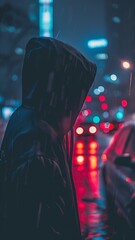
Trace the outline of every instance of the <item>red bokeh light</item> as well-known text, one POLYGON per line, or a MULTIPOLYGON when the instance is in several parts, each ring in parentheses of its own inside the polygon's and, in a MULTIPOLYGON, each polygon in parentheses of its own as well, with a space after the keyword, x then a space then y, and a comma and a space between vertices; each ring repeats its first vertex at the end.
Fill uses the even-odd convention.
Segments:
POLYGON ((104 102, 106 99, 107 98, 103 95, 101 95, 100 97, 99 95, 99 100, 100 102, 104 102))
POLYGON ((103 103, 101 106, 102 110, 107 110, 108 108, 108 104, 107 103, 103 103))
POLYGON ((109 130, 113 130, 114 128, 114 124, 110 123, 109 126, 109 130))
POLYGON ((92 97, 91 96, 87 96, 85 100, 88 104, 90 102, 92 101, 92 97))
POLYGON ((124 124, 123 123, 119 123, 119 128, 122 128, 124 124))
POLYGON ((127 107, 128 103, 127 100, 123 99, 121 102, 122 107, 127 107))
POLYGON ((83 115, 87 117, 88 116, 91 114, 91 110, 89 109, 87 109, 83 111, 83 115))

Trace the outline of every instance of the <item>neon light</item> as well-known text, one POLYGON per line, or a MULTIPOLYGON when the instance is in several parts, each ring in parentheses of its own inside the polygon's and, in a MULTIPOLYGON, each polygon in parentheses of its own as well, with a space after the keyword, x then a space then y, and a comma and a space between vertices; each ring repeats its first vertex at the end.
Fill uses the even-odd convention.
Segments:
POLYGON ((53 36, 53 0, 39 0, 39 22, 40 32, 40 36, 51 37, 53 36))
POLYGON ((91 40, 88 41, 88 47, 90 48, 94 48, 107 47, 108 45, 108 40, 104 38, 103 39, 99 39, 91 40))

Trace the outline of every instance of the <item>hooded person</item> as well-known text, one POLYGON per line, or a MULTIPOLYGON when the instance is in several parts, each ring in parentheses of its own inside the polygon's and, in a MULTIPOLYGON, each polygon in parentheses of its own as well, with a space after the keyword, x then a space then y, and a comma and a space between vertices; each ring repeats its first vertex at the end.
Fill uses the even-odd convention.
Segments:
POLYGON ((81 240, 81 236, 74 183, 73 184, 72 174, 67 157, 64 141, 64 137, 72 128, 85 100, 87 94, 94 80, 96 72, 96 66, 85 58, 81 53, 72 47, 56 39, 39 37, 40 38, 33 38, 27 43, 22 74, 22 104, 12 115, 7 126, 1 147, 1 156, 0 160, 1 168, 0 197, 0 240, 33 240, 81 240))

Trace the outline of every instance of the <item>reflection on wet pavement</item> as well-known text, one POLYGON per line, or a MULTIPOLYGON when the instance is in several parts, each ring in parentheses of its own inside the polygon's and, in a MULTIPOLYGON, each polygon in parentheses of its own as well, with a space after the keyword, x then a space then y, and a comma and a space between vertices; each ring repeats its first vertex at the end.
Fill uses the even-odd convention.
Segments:
POLYGON ((81 228, 82 234, 84 237, 84 239, 96 239, 94 240, 110 239, 108 235, 107 214, 106 205, 105 194, 101 177, 101 174, 99 170, 91 171, 89 171, 84 168, 77 167, 73 169, 73 175, 76 189, 78 204, 79 213, 81 228))
POLYGON ((73 176, 76 190, 78 205, 80 221, 81 228, 83 239, 101 240, 110 239, 109 235, 107 211, 105 193, 104 186, 102 178, 101 171, 99 167, 98 144, 96 140, 91 140, 93 141, 88 142, 78 141, 76 142, 74 151, 73 166, 73 176))

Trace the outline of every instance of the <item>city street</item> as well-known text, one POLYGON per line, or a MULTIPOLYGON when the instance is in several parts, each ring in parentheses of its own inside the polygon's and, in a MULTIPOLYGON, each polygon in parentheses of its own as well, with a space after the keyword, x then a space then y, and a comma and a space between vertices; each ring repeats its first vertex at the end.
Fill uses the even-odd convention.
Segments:
POLYGON ((135 0, 126 1, 110 0, 76 1, 70 0, 59 1, 49 0, 28 0, 24 1, 12 0, 0 0, 0 7, 0 154, 0 240, 131 240, 135 240, 135 103, 135 0))
MULTIPOLYGON (((105 147, 103 144, 101 145, 97 142, 101 139, 89 139, 86 138, 78 140, 75 144, 74 150, 73 167, 73 173, 74 181, 76 189, 78 203, 80 222, 81 226, 81 230, 85 239, 109 239, 108 218, 107 211, 107 207, 105 195, 105 191, 101 173, 101 153, 105 147), (78 161, 78 165, 75 165, 76 161, 79 160, 80 158, 80 162, 78 161), (84 161, 81 162, 81 157, 84 157, 84 161), (84 147, 85 152, 82 151, 84 147), (83 144, 85 145, 80 145, 83 144)), ((106 144, 107 146, 107 141, 106 144)))
POLYGON ((109 141, 110 141, 111 137, 101 135, 96 139, 86 139, 88 138, 79 139, 75 144, 74 150, 73 165, 73 173, 74 181, 76 189, 78 205, 80 221, 82 234, 85 239, 99 240, 110 239, 125 239, 124 227, 124 223, 119 221, 118 216, 112 216, 113 210, 111 209, 111 217, 108 210, 106 193, 104 184, 102 176, 102 167, 101 154, 109 141), (74 165, 78 160, 78 164, 74 165), (90 144, 92 148, 90 150, 90 144), (82 152, 84 148, 85 152, 82 152))

